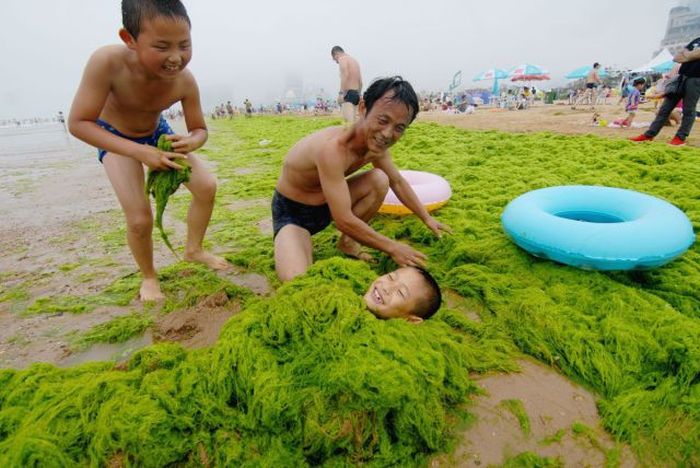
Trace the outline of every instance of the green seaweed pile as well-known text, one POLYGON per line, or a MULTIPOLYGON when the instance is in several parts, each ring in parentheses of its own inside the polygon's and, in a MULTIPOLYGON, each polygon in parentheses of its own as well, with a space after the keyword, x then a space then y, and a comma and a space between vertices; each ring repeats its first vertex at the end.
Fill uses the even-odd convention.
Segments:
POLYGON ((479 389, 468 379, 468 371, 513 370, 511 344, 494 328, 468 321, 456 311, 444 310, 420 327, 400 320, 380 321, 365 310, 362 295, 374 276, 369 267, 357 261, 334 259, 317 263, 307 275, 280 288, 274 298, 253 302, 244 312, 228 321, 215 347, 188 353, 175 344, 159 344, 135 354, 123 370, 106 363, 93 363, 66 370, 39 363, 23 371, 0 370, 0 465, 5 466, 34 466, 113 465, 162 466, 171 464, 228 466, 237 465, 274 466, 339 465, 364 463, 383 466, 421 464, 429 454, 449 448, 455 423, 467 415, 461 406, 479 389))
MULTIPOLYGON (((146 195, 152 195, 156 204, 156 211, 155 224, 159 231, 164 242, 169 249, 176 255, 172 245, 163 227, 163 215, 169 199, 177 190, 180 185, 189 181, 191 174, 191 168, 185 163, 181 163, 185 166, 180 170, 172 169, 155 171, 149 169, 146 185, 146 195)), ((159 138, 157 144, 158 149, 169 152, 172 151, 172 142, 167 139, 164 133, 159 138)))
MULTIPOLYGON (((626 141, 587 136, 467 131, 418 121, 391 151, 399 168, 430 171, 444 176, 454 189, 451 201, 434 215, 451 226, 455 234, 437 239, 414 217, 377 216, 371 224, 382 233, 413 245, 429 255, 429 267, 444 287, 475 303, 483 324, 464 331, 481 337, 484 329, 501 340, 506 334, 513 345, 598 393, 603 424, 617 439, 629 443, 640 459, 651 465, 700 466, 700 245, 696 244, 679 259, 652 271, 618 272, 584 271, 530 256, 509 241, 500 224, 500 215, 509 201, 527 191, 549 186, 571 184, 605 185, 633 189, 666 199, 687 213, 697 233, 700 228, 700 199, 696 182, 700 179, 700 149, 672 148, 662 144, 636 145, 626 141)), ((269 203, 285 152, 304 135, 339 121, 320 118, 265 117, 214 121, 209 146, 201 152, 216 165, 219 187, 208 240, 229 250, 226 258, 249 271, 263 274, 275 282, 271 235, 258 227, 270 216, 269 203), (263 138, 272 142, 264 146, 258 144, 263 138)), ((337 255, 337 231, 328 229, 314 237, 314 258, 323 260, 337 255)), ((33 308, 51 311, 58 304, 74 304, 68 298, 54 298, 33 308)), ((184 220, 187 205, 177 196, 171 200, 174 214, 184 220)), ((379 273, 393 268, 390 258, 375 252, 379 273)), ((164 287, 174 281, 181 266, 174 265, 171 276, 161 278, 164 287)), ((205 399, 199 406, 204 413, 220 411, 205 399)), ((203 379, 211 374, 211 367, 190 378, 203 379)), ((100 304, 117 300, 113 298, 100 296, 100 304)), ((269 378, 278 379, 282 375, 274 371, 269 378)), ((172 393, 178 395, 182 387, 175 386, 172 393)), ((200 291, 203 282, 191 286, 200 291)), ((32 370, 23 377, 31 381, 32 370)), ((81 301, 95 301, 88 295, 81 301)), ((487 360, 484 369, 493 368, 487 360)), ((34 369, 37 378, 43 371, 34 369)))
MULTIPOLYGON (((429 267, 441 284, 482 305, 481 319, 506 331, 521 351, 534 356, 601 395, 599 406, 604 425, 617 438, 629 443, 640 458, 656 464, 700 465, 700 246, 698 242, 679 259, 657 270, 613 273, 583 271, 530 256, 509 241, 500 224, 500 215, 508 202, 527 191, 550 186, 572 184, 604 185, 638 190, 668 200, 688 214, 696 232, 700 229, 700 200, 696 183, 700 178, 700 150, 693 148, 672 148, 662 144, 637 145, 627 141, 584 136, 469 131, 417 121, 391 151, 399 168, 430 171, 444 176, 452 184, 453 199, 434 215, 454 229, 454 235, 436 239, 415 217, 378 216, 371 224, 382 233, 413 245, 429 255, 429 267)), ((302 134, 337 121, 283 117, 247 121, 243 119, 217 122, 211 141, 218 149, 207 153, 223 174, 232 174, 239 167, 252 169, 224 186, 220 192, 230 199, 256 199, 270 196, 285 152, 302 134), (262 148, 256 143, 264 137, 274 143, 262 148)), ((216 209, 215 221, 228 228, 212 233, 213 242, 235 245, 230 261, 274 277, 270 242, 254 228, 256 220, 269 215, 268 206, 259 211, 216 209)), ((338 233, 330 228, 314 237, 314 258, 326 258, 339 254, 335 248, 338 233)), ((386 256, 375 253, 381 271, 394 267, 386 256)))

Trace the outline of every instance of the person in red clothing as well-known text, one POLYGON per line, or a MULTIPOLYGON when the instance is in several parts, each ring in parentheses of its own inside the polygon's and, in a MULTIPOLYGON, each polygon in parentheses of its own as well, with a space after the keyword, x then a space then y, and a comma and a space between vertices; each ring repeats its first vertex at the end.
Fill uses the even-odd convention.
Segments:
POLYGON ((674 56, 674 61, 682 64, 680 68, 679 73, 684 81, 679 93, 666 94, 663 102, 655 119, 645 133, 631 139, 636 142, 651 141, 659 132, 680 100, 682 99, 684 112, 681 124, 674 137, 668 144, 683 147, 695 121, 695 110, 700 94, 700 36, 689 43, 686 48, 674 56))

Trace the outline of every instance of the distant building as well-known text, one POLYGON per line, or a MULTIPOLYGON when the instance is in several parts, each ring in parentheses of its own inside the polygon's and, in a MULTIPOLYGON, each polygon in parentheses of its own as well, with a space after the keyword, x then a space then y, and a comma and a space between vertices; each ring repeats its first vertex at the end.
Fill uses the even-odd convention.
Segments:
POLYGON ((665 35, 660 44, 660 49, 654 52, 654 56, 666 47, 674 55, 678 52, 693 39, 700 36, 700 0, 686 0, 680 5, 672 8, 669 13, 667 27, 665 35))
POLYGON ((282 94, 282 98, 285 103, 290 104, 295 103, 301 99, 303 95, 303 86, 304 88, 303 78, 299 74, 293 73, 288 73, 285 78, 284 90, 282 94))

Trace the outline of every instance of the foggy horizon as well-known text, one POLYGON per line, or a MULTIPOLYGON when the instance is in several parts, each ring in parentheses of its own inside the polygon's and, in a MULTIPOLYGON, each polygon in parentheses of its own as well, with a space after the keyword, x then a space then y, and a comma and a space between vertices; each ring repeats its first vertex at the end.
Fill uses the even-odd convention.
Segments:
MULTIPOLYGON (((231 100, 237 107, 248 97, 255 105, 270 104, 283 97, 286 80, 300 81, 313 92, 323 89, 327 97, 336 98, 339 82, 337 65, 331 60, 330 47, 339 45, 360 62, 365 88, 375 77, 399 74, 412 83, 417 91, 445 91, 455 72, 462 70, 462 88, 491 87, 492 81, 472 82, 473 76, 490 68, 510 68, 527 62, 548 70, 553 80, 534 83, 542 90, 568 83, 564 75, 578 67, 598 61, 605 67, 635 68, 649 61, 664 35, 670 8, 681 3, 677 0, 646 0, 609 3, 602 0, 592 0, 586 3, 534 0, 526 3, 504 0, 495 9, 484 2, 472 5, 455 0, 370 2, 362 0, 349 6, 336 0, 295 2, 263 1, 238 6, 218 0, 183 0, 192 22, 193 58, 189 66, 199 83, 204 111, 222 101, 231 100)), ((67 113, 89 56, 102 45, 120 43, 117 33, 121 25, 120 0, 83 0, 51 2, 47 0, 10 0, 4 5, 5 21, 0 48, 6 64, 0 82, 0 119, 55 116, 59 110, 67 113)))

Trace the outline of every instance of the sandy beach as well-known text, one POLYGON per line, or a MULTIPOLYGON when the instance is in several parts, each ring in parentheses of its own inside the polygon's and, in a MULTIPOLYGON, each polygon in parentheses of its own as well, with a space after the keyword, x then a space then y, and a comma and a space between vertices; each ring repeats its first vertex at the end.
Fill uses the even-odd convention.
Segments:
MULTIPOLYGON (((132 300, 123 305, 99 305, 80 314, 61 311, 34 314, 27 309, 40 298, 56 296, 79 297, 98 293, 116 281, 133 279, 136 270, 124 240, 122 214, 93 149, 68 136, 60 124, 32 127, 0 129, 0 161, 6 169, 0 189, 0 216, 3 220, 0 247, 0 367, 24 368, 37 361, 69 366, 92 360, 123 361, 136 350, 158 341, 176 341, 189 348, 213 345, 226 319, 240 312, 240 302, 214 294, 204 296, 185 306, 172 306, 167 315, 132 300), (75 338, 108 321, 135 314, 150 314, 154 322, 144 333, 120 343, 99 343, 86 347, 77 346, 75 338)), ((560 456, 568 466, 603 466, 609 450, 617 449, 622 467, 637 464, 629 448, 619 445, 600 426, 595 393, 572 382, 550 368, 529 359, 520 360, 521 373, 474 377, 487 394, 475 401, 478 423, 466 432, 453 454, 435 457, 433 466, 474 466, 500 462, 527 449, 549 456, 560 456), (516 414, 503 408, 503 400, 522 400, 533 426, 525 434, 516 414), (579 422, 594 429, 595 436, 581 437, 568 429, 579 422), (559 433, 559 440, 544 447, 536 442, 559 433)), ((601 128, 590 126, 591 112, 560 105, 537 106, 524 111, 481 109, 471 115, 450 115, 439 112, 422 113, 418 120, 480 131, 494 130, 519 133, 547 132, 572 135, 591 134, 618 140, 639 134, 642 130, 601 128)), ((250 212, 247 227, 270 236, 269 199, 242 199, 227 197, 225 206, 214 208, 234 217, 250 212)), ((277 285, 255 268, 240 263, 218 276, 260 297, 271 294, 277 285)), ((183 212, 187 195, 179 191, 165 217, 175 245, 182 245, 184 237, 183 212)), ((155 242, 156 266, 161 269, 177 261, 161 242, 155 242)), ((217 174, 223 187, 238 176, 254 176, 261 166, 237 168, 235 174, 217 174)), ((454 294, 450 306, 476 318, 477 306, 454 294)), ((608 121, 623 114, 621 107, 610 105, 597 110, 608 121)), ((216 245, 214 251, 224 255, 241 248, 239 238, 230 245, 216 245)), ((638 122, 652 121, 653 114, 648 104, 637 116, 638 122)), ((212 133, 222 139, 230 130, 212 123, 212 133)), ((211 229, 221 237, 221 219, 215 216, 211 229)), ((657 140, 662 141, 672 138, 672 128, 665 128, 657 140)), ((697 130, 689 137, 690 146, 700 146, 697 130)), ((209 152, 221 151, 214 140, 206 147, 209 152)), ((270 151, 262 142, 256 150, 262 155, 270 151)), ((175 129, 182 129, 183 121, 175 121, 175 129)), ((209 167, 216 173, 217 164, 210 162, 209 167)))
MULTIPOLYGON (((419 120, 431 121, 472 130, 496 130, 510 132, 550 132, 571 135, 590 134, 605 137, 624 139, 634 137, 644 132, 645 128, 611 128, 592 125, 592 110, 580 107, 574 110, 566 102, 558 101, 552 105, 538 104, 526 110, 514 111, 484 107, 479 109, 473 114, 448 114, 441 111, 426 112, 419 114, 419 120)), ((600 118, 612 122, 617 119, 625 118, 624 103, 620 105, 614 104, 618 98, 609 98, 609 104, 596 106, 595 112, 600 113, 600 118)), ((654 104, 650 102, 641 105, 635 120, 636 124, 650 124, 655 116, 654 104)), ((654 141, 666 142, 673 138, 677 127, 665 126, 654 141)), ((687 142, 689 146, 700 146, 699 130, 694 126, 687 142)))

